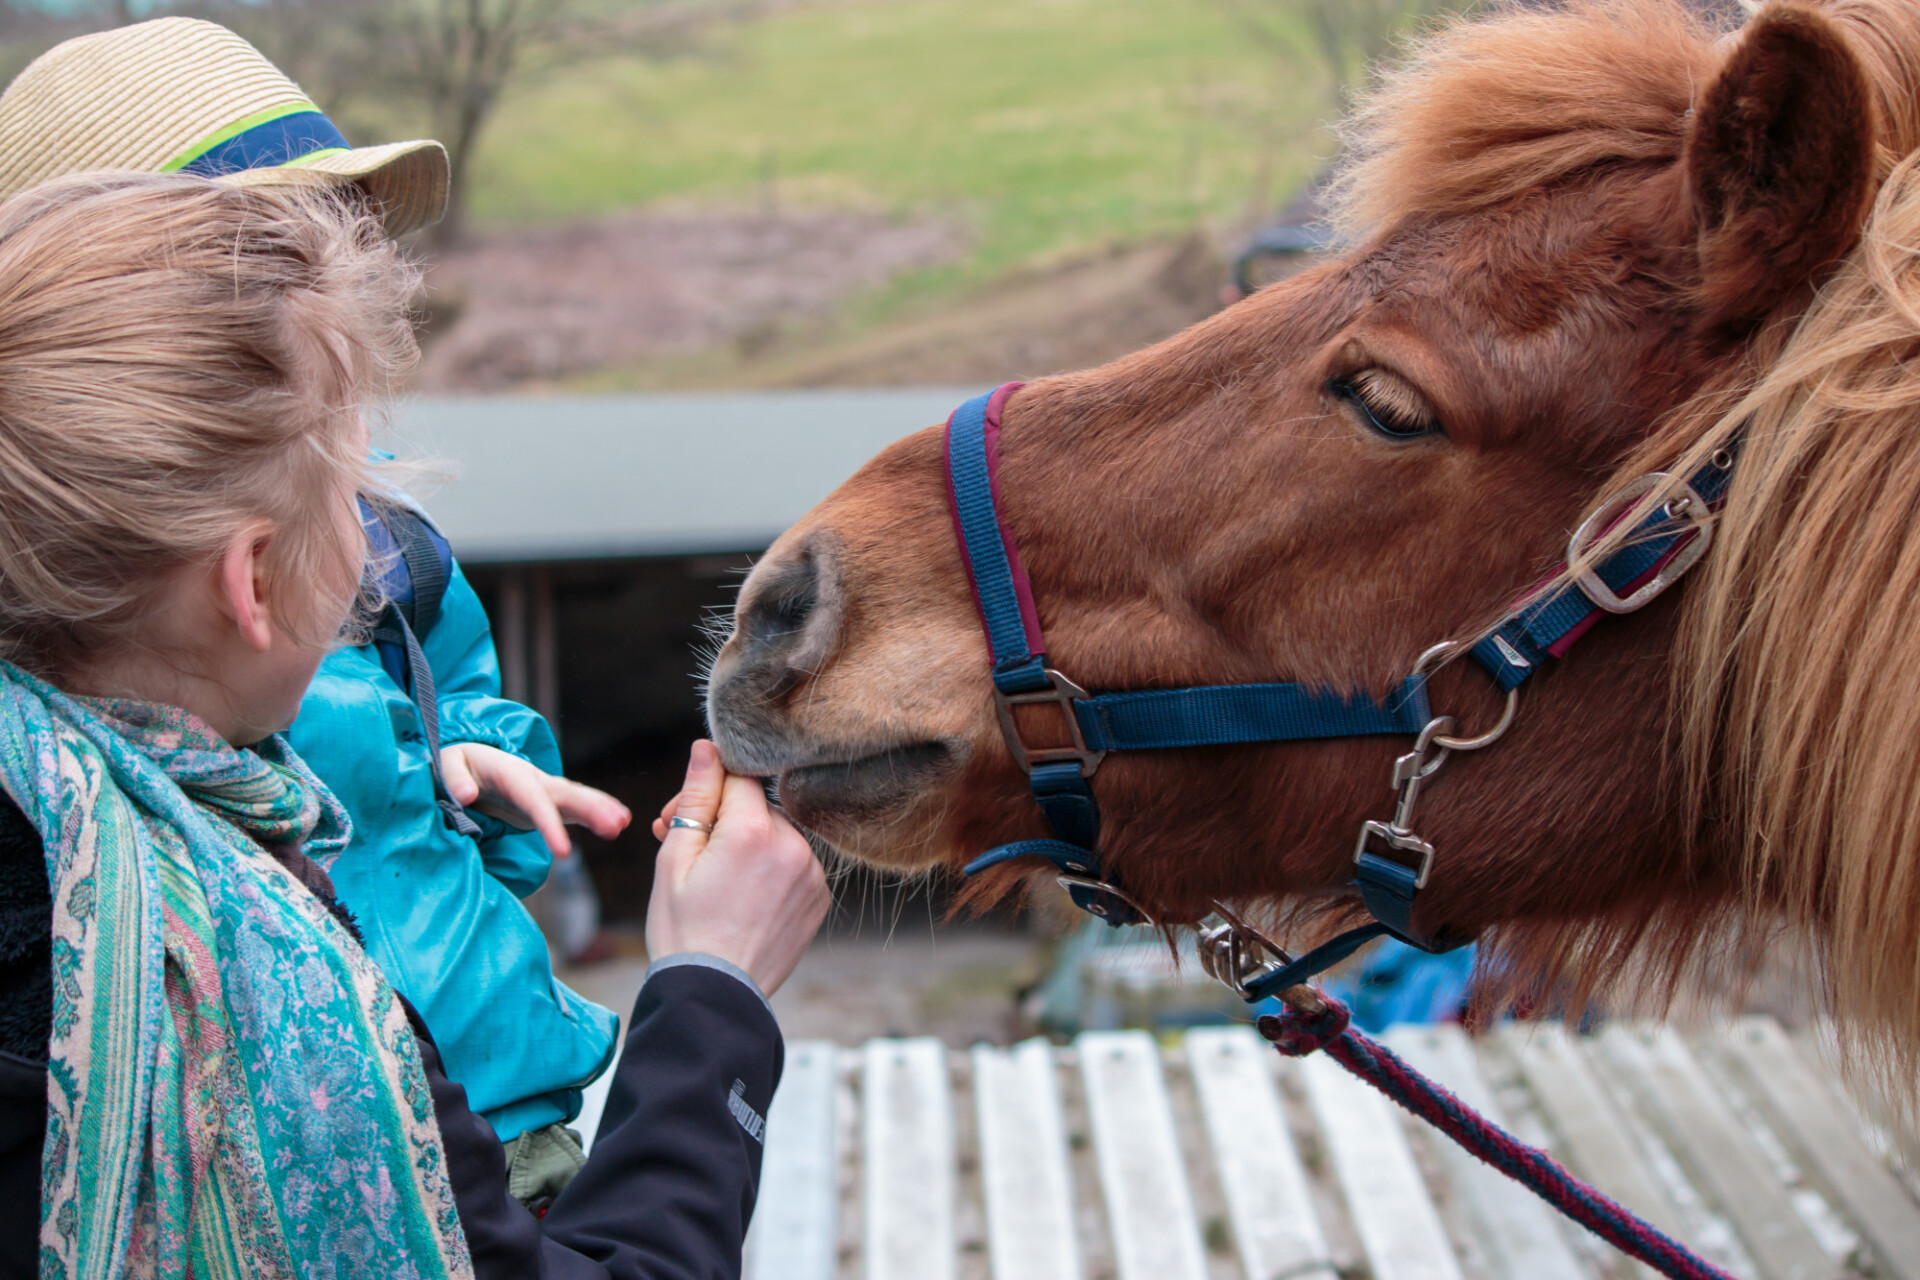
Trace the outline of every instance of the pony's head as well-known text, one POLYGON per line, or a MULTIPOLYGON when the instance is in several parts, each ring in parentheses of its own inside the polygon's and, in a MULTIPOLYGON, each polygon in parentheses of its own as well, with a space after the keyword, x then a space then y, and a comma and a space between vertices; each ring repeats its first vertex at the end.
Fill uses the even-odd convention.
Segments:
MULTIPOLYGON (((1572 527, 1626 475, 1725 444, 1725 411, 1776 365, 1823 283, 1856 268, 1874 194, 1920 137, 1920 13, 1898 0, 1771 4, 1735 33, 1709 31, 1677 1, 1605 0, 1455 24, 1425 43, 1357 120, 1336 220, 1351 250, 1155 347, 1097 370, 1030 383, 1006 404, 1000 443, 1001 513, 1030 573, 1055 666, 1089 689, 1287 681, 1385 695, 1436 641, 1475 637, 1562 555, 1572 527)), ((1669 976, 1727 923, 1793 920, 1827 936, 1908 928, 1896 976, 1866 1012, 1920 1044, 1920 969, 1912 939, 1920 827, 1920 699, 1902 703, 1896 756, 1788 776, 1821 743, 1852 751, 1831 729, 1845 696, 1864 699, 1848 716, 1884 716, 1891 702, 1854 678, 1841 639, 1822 639, 1806 652, 1820 666, 1781 717, 1758 712, 1770 693, 1727 655, 1827 620, 1883 623, 1884 687, 1903 678, 1897 655, 1920 644, 1873 610, 1895 562, 1903 608, 1920 580, 1920 541, 1859 547, 1855 562, 1773 561, 1764 537, 1806 534, 1770 442, 1748 438, 1724 533, 1707 578, 1608 625, 1527 687, 1518 721, 1497 748, 1455 760, 1422 802, 1421 828, 1439 852, 1415 921, 1425 931, 1481 934, 1528 972, 1588 989, 1651 959, 1669 976), (1893 845, 1843 871, 1817 865, 1801 821, 1845 825, 1849 781, 1880 767, 1905 769, 1893 845), (1786 736, 1758 793, 1726 769, 1755 762, 1786 736), (1843 602, 1824 594, 1857 565, 1876 573, 1843 602), (1844 899, 1853 880, 1881 885, 1897 902, 1844 899), (1867 922, 1838 918, 1844 900, 1879 913, 1867 922)), ((937 428, 888 448, 780 540, 747 582, 711 684, 712 727, 731 767, 776 777, 789 814, 846 855, 900 869, 952 867, 996 842, 1046 834, 994 716, 986 645, 957 547, 937 428)), ((1111 756, 1096 773, 1106 866, 1163 921, 1196 920, 1214 899, 1343 908, 1357 826, 1391 806, 1386 777, 1400 740, 1352 739, 1111 756)), ((1457 663, 1432 680, 1433 702, 1472 732, 1500 710, 1486 677, 1457 663)), ((1884 482, 1908 520, 1920 491, 1919 455, 1884 482)), ((983 898, 1045 881, 1014 864, 982 877, 983 898)), ((1826 489, 1828 528, 1850 527, 1839 487, 1826 489)))

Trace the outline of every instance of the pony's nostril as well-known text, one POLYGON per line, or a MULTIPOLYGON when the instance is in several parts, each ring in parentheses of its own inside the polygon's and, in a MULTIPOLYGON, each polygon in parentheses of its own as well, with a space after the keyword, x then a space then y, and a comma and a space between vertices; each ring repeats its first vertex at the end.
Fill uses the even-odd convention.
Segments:
POLYGON ((822 558, 810 550, 781 564, 766 566, 772 572, 752 582, 739 617, 739 631, 748 649, 763 659, 783 658, 830 641, 828 637, 814 633, 832 630, 835 596, 830 568, 822 563, 822 558))
POLYGON ((761 700, 772 698, 823 671, 838 647, 846 597, 833 544, 816 536, 798 547, 780 549, 758 566, 745 584, 736 615, 736 627, 715 671, 761 700))
POLYGON ((810 579, 806 584, 772 601, 770 607, 770 624, 778 633, 796 633, 802 629, 818 603, 817 584, 810 579))
POLYGON ((818 604, 819 595, 816 583, 810 575, 805 581, 784 582, 755 601, 742 625, 748 641, 756 647, 788 647, 796 643, 818 604))

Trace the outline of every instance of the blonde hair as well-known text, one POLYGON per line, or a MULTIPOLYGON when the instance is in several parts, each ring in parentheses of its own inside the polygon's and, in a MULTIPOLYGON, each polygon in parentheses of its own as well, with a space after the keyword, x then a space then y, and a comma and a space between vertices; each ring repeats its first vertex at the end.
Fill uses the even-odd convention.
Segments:
POLYGON ((233 537, 256 520, 272 522, 268 569, 282 627, 303 645, 327 646, 358 590, 366 546, 340 538, 340 498, 365 484, 367 464, 352 429, 365 397, 384 388, 417 358, 407 310, 418 279, 366 210, 318 193, 226 186, 190 176, 109 174, 58 179, 0 203, 0 656, 49 675, 139 639, 158 582, 183 565, 215 562, 233 537))

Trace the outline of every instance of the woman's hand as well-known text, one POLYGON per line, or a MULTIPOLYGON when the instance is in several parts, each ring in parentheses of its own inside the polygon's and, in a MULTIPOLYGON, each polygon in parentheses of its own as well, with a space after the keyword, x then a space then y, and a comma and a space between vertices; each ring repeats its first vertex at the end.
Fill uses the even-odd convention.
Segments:
POLYGON ((830 902, 824 871, 804 836, 781 814, 771 809, 758 779, 727 774, 712 743, 701 739, 693 744, 687 776, 677 800, 677 815, 711 825, 711 833, 685 828, 666 828, 665 814, 654 830, 665 837, 658 855, 646 924, 646 947, 652 959, 683 952, 703 952, 726 960, 748 973, 769 997, 790 976, 823 920, 830 902))
POLYGON ((454 743, 441 749, 441 772, 453 800, 522 829, 538 829, 554 857, 569 857, 573 847, 564 827, 569 823, 585 827, 603 839, 613 839, 631 823, 631 813, 622 803, 604 792, 543 771, 526 760, 490 746, 474 743, 454 743))

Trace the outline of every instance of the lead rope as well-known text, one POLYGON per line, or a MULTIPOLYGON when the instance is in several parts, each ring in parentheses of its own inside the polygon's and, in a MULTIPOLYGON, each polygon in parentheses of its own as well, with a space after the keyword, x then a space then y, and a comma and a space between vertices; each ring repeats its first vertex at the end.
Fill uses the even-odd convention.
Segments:
POLYGON ((1730 1274, 1710 1264, 1615 1201, 1575 1177, 1543 1151, 1520 1141, 1351 1024, 1347 1006, 1318 990, 1319 1010, 1289 1006, 1283 1014, 1260 1016, 1256 1027, 1283 1057, 1300 1058, 1322 1049, 1351 1073, 1447 1136, 1469 1153, 1527 1188, 1570 1220, 1672 1280, 1735 1280, 1730 1274))

